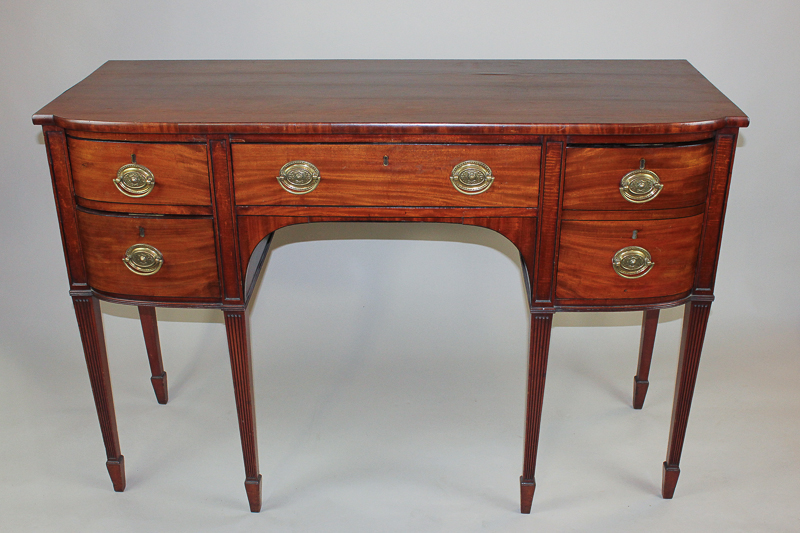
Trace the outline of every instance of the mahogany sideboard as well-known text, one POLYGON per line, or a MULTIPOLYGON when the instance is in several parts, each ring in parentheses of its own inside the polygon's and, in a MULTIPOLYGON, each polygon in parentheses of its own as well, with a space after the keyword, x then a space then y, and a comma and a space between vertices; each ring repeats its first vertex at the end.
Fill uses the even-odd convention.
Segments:
POLYGON ((504 235, 519 249, 531 311, 530 343, 524 459, 520 481, 522 513, 530 513, 552 317, 556 311, 644 311, 638 369, 634 380, 633 407, 641 408, 647 391, 649 366, 660 308, 685 305, 673 411, 662 485, 664 499, 673 495, 711 302, 738 129, 748 125, 749 119, 686 61, 110 61, 35 114, 32 122, 43 127, 72 296, 107 456, 106 465, 116 491, 125 490, 125 470, 117 430, 99 300, 135 305, 139 308, 157 401, 167 403, 167 379, 161 361, 155 307, 217 307, 224 312, 250 510, 260 511, 261 501, 247 305, 274 232, 287 225, 324 221, 423 221, 483 226, 504 235))

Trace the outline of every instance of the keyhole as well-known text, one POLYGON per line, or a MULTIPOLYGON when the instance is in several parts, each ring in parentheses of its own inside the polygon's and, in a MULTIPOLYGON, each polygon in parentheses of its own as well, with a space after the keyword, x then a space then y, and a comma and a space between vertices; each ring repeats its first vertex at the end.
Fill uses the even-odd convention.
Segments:
POLYGON ((385 155, 383 158, 383 164, 384 166, 388 166, 389 162, 389 158, 388 155, 385 155))
POLYGON ((646 163, 645 159, 643 158, 641 159, 640 160, 640 169, 645 169, 646 163))
POLYGON ((145 229, 143 227, 139 227, 139 234, 141 238, 145 237, 145 229))
POLYGON ((633 230, 632 237, 633 240, 637 239, 638 235, 638 230, 633 230))
POLYGON ((133 164, 136 164, 136 155, 134 154, 131 155, 131 160, 133 164))

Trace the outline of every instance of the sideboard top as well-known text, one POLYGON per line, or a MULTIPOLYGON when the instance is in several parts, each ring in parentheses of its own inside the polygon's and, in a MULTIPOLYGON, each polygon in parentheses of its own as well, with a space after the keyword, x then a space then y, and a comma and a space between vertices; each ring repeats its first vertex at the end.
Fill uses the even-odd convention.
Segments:
POLYGON ((33 115, 33 123, 86 131, 146 133, 324 133, 375 134, 384 133, 633 134, 652 134, 711 131, 725 127, 747 127, 749 119, 686 60, 508 60, 496 61, 402 60, 202 61, 110 61, 33 115))

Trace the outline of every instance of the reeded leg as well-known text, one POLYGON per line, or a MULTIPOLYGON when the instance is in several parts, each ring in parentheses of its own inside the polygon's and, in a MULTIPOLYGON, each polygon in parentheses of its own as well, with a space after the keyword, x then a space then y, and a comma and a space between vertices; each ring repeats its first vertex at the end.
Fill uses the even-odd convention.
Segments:
POLYGON ((541 421, 541 417, 551 328, 553 313, 533 313, 531 319, 530 359, 529 357, 525 445, 523 473, 520 478, 521 512, 526 514, 530 513, 536 483, 534 478, 541 421))
POLYGON ((167 374, 164 370, 160 345, 156 312, 155 307, 149 306, 139 306, 138 309, 151 371, 151 382, 159 404, 166 404, 168 401, 167 374))
POLYGON ((252 366, 250 354, 249 320, 246 310, 224 311, 234 389, 246 476, 245 485, 251 512, 259 512, 261 508, 261 476, 259 472, 255 414, 252 374, 252 366))
POLYGON ((682 335, 676 382, 675 396, 671 421, 670 436, 667 454, 667 460, 663 463, 662 496, 666 499, 672 498, 680 472, 679 465, 699 364, 702 347, 711 305, 711 301, 694 301, 686 304, 684 313, 682 335))
POLYGON ((120 448, 115 414, 101 314, 98 300, 92 296, 72 296, 82 342, 96 408, 107 455, 107 468, 113 484, 114 490, 120 492, 124 490, 126 485, 124 461, 120 448))
POLYGON ((639 358, 637 372, 634 378, 633 401, 633 409, 641 409, 648 389, 649 383, 648 379, 659 316, 659 309, 644 311, 643 317, 640 341, 639 358))

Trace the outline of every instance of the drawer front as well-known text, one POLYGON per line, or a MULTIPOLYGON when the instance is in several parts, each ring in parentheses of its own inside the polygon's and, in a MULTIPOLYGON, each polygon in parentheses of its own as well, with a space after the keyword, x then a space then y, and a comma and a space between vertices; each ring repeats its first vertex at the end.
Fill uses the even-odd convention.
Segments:
POLYGON ((192 205, 211 205, 207 151, 206 144, 141 143, 96 141, 70 138, 68 142, 74 187, 76 196, 96 201, 122 203, 192 205), (131 180, 136 180, 141 185, 145 171, 131 173, 130 167, 120 186, 115 183, 121 168, 133 162, 152 173, 152 189, 137 187, 135 181, 131 187, 131 180), (131 190, 124 192, 126 186, 131 190))
MULTIPOLYGON (((674 146, 590 147, 567 147, 563 203, 563 209, 610 210, 664 209, 692 206, 702 204, 706 197, 713 152, 713 142, 693 145, 674 146), (625 198, 619 189, 625 176, 640 169, 642 160, 644 160, 644 170, 654 173, 662 187, 654 197, 647 199, 647 194, 640 194, 632 201, 625 198)), ((646 192, 655 178, 648 174, 644 176, 646 192)))
POLYGON ((603 221, 567 220, 562 222, 556 292, 556 299, 620 299, 664 297, 685 294, 693 285, 703 221, 703 214, 695 216, 675 219, 620 221, 603 221), (617 252, 630 247, 639 247, 650 254, 653 265, 643 276, 631 278, 621 276, 614 268, 613 260, 617 252), (635 229, 637 238, 632 238, 635 229))
POLYGON ((401 145, 397 144, 355 145, 296 144, 292 145, 232 144, 232 153, 236 201, 237 205, 420 206, 484 206, 533 207, 537 205, 541 146, 433 145, 401 145), (465 194, 456 189, 450 179, 453 168, 461 162, 476 160, 488 166, 494 179, 486 190, 477 194, 465 194), (282 188, 277 178, 283 166, 292 161, 307 161, 319 170, 320 179, 315 189, 305 194, 293 194, 282 188))
POLYGON ((78 221, 82 247, 90 286, 104 292, 125 296, 188 297, 215 298, 220 296, 220 291, 212 220, 208 218, 187 219, 132 217, 101 215, 78 211, 78 221), (163 263, 157 272, 147 275, 135 273, 122 261, 130 247, 139 244, 144 244, 156 249, 163 259, 163 263))

